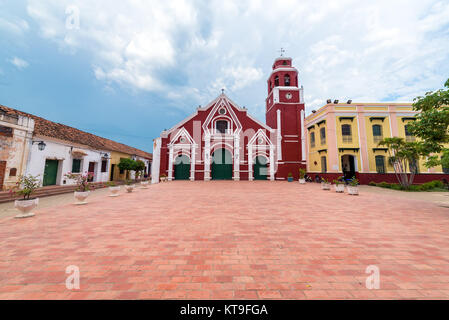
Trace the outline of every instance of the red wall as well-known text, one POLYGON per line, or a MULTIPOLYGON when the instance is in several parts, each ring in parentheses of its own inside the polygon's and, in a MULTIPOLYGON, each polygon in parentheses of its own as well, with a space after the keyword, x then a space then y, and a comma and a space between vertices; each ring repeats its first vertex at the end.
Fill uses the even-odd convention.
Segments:
MULTIPOLYGON (((359 181, 359 183, 365 185, 370 183, 368 182, 374 182, 378 183, 382 182, 393 183, 398 183, 398 181, 395 174, 388 174, 366 173, 356 173, 356 177, 359 181)), ((449 174, 422 173, 415 175, 414 180, 414 184, 420 184, 428 182, 435 180, 441 180, 445 179, 449 181, 449 174)), ((314 179, 316 175, 323 177, 327 179, 331 182, 336 179, 344 175, 341 173, 307 173, 314 179)))

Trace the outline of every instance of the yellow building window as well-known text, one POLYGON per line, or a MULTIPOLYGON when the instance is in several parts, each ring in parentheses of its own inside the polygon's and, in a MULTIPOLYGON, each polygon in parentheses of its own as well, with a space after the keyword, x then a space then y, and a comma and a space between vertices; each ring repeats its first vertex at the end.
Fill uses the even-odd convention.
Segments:
POLYGON ((408 129, 408 125, 405 125, 404 128, 405 132, 406 142, 413 142, 415 141, 415 137, 410 133, 408 129))
POLYGON ((316 133, 312 132, 310 134, 310 144, 311 148, 314 148, 315 146, 315 134, 316 133))
POLYGON ((352 138, 351 125, 345 124, 341 126, 342 136, 343 143, 352 143, 352 138))
POLYGON ((321 145, 327 144, 326 143, 326 132, 325 128, 321 128, 320 131, 320 135, 321 145))
POLYGON ((373 137, 374 143, 378 143, 383 140, 382 126, 380 125, 373 125, 372 127, 373 137))

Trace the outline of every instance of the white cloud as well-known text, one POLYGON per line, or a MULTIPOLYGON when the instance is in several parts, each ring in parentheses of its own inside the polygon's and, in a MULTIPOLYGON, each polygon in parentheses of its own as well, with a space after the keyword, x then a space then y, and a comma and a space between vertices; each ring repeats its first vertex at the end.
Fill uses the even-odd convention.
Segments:
POLYGON ((263 117, 266 92, 266 79, 271 71, 271 65, 280 47, 286 48, 300 72, 299 78, 305 89, 307 109, 317 108, 328 98, 343 100, 351 98, 355 101, 404 100, 409 101, 415 96, 440 86, 449 73, 449 5, 447 1, 425 0, 380 0, 375 2, 310 0, 261 1, 215 0, 204 2, 182 1, 109 0, 95 1, 80 0, 76 2, 80 15, 80 29, 68 30, 65 26, 65 8, 73 3, 67 0, 28 0, 27 12, 38 24, 41 36, 56 42, 61 50, 72 53, 82 50, 89 53, 94 74, 99 81, 104 81, 107 87, 114 83, 133 90, 143 90, 158 93, 180 104, 193 101, 204 104, 220 93, 220 88, 226 88, 236 102, 248 107, 256 116, 263 117))
POLYGON ((27 68, 29 65, 30 64, 26 61, 17 57, 15 57, 13 58, 8 60, 8 61, 20 70, 27 68))
POLYGON ((9 17, 9 19, 6 19, 2 17, 0 17, 0 30, 4 30, 15 35, 21 35, 28 31, 29 30, 29 26, 27 22, 26 21, 22 19, 14 18, 9 17))

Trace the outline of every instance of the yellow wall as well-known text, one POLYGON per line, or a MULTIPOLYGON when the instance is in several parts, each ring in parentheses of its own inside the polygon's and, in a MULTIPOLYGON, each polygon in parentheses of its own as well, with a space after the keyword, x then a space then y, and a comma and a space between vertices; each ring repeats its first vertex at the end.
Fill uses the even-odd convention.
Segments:
POLYGON ((373 116, 365 116, 364 119, 365 123, 367 147, 369 166, 370 172, 376 172, 376 165, 375 156, 384 156, 384 161, 386 173, 394 173, 394 168, 389 164, 388 157, 388 151, 384 150, 378 150, 381 148, 387 149, 383 146, 378 146, 378 141, 374 139, 373 130, 374 125, 381 125, 382 134, 381 139, 391 137, 391 131, 389 117, 385 117, 383 120, 377 119, 373 116))
MULTIPOLYGON (((117 165, 120 161, 121 158, 131 158, 131 155, 114 151, 111 151, 111 157, 109 171, 110 173, 111 171, 112 164, 115 164, 114 175, 113 173, 114 179, 115 180, 124 180, 125 178, 125 173, 121 174, 120 175, 120 171, 117 165)), ((110 180, 110 175, 109 178, 110 180)))

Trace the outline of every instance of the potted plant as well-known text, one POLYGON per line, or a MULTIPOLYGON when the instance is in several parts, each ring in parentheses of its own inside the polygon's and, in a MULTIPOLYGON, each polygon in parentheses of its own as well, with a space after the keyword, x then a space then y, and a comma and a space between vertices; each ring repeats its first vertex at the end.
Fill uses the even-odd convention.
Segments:
POLYGON ((304 168, 300 168, 299 171, 299 183, 301 184, 305 184, 306 182, 305 178, 306 170, 304 168))
POLYGON ((293 182, 293 176, 291 172, 288 173, 288 179, 287 177, 288 181, 289 182, 293 182))
POLYGON ((34 216, 35 214, 31 212, 39 203, 39 198, 31 198, 31 196, 40 185, 40 180, 39 182, 38 176, 34 176, 30 175, 26 176, 23 175, 19 177, 15 187, 9 192, 13 193, 14 192, 18 195, 23 196, 23 199, 19 199, 15 201, 14 207, 20 211, 21 213, 15 216, 15 218, 24 218, 34 216))
POLYGON ((358 195, 359 193, 358 187, 359 183, 358 178, 357 180, 355 176, 349 180, 348 190, 348 194, 353 195, 358 195))
POLYGON ((165 174, 161 174, 163 175, 160 175, 160 181, 163 182, 167 181, 167 176, 165 174))
POLYGON ((326 178, 322 178, 321 181, 321 186, 322 190, 330 190, 331 188, 331 184, 326 178))
POLYGON ((338 193, 344 193, 345 186, 344 184, 343 177, 339 177, 338 179, 334 180, 333 179, 335 191, 338 193))
POLYGON ((135 187, 134 182, 131 180, 125 180, 125 188, 128 193, 131 193, 135 187))
POLYGON ((75 204, 77 205, 81 205, 89 203, 86 200, 90 193, 90 189, 94 189, 93 185, 89 182, 93 176, 93 173, 87 173, 83 175, 78 173, 72 173, 70 172, 65 175, 66 179, 67 178, 75 181, 77 185, 77 188, 74 193, 74 196, 77 201, 75 204))
POLYGON ((112 181, 111 181, 107 183, 107 184, 109 188, 110 194, 109 196, 111 197, 115 197, 119 196, 120 186, 118 186, 112 181))

